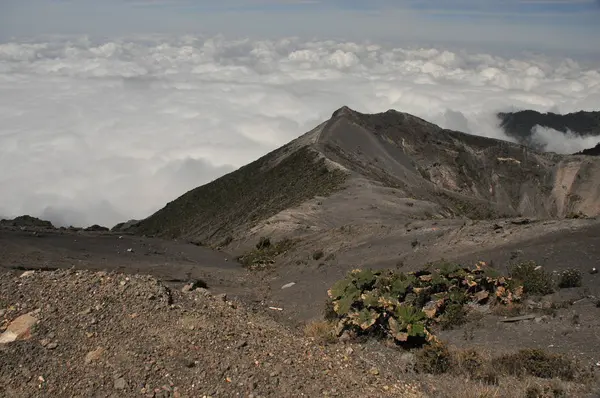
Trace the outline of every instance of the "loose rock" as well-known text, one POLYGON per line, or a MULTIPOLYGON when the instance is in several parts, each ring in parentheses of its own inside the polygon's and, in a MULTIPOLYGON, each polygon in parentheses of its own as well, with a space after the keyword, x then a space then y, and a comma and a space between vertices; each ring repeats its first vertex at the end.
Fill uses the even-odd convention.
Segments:
POLYGON ((31 329, 38 321, 38 319, 32 315, 34 313, 29 313, 24 315, 20 316, 11 322, 8 326, 6 330, 0 337, 0 344, 4 344, 12 342, 18 340, 26 340, 31 338, 31 329))
POLYGON ((127 384, 124 378, 121 377, 114 380, 114 388, 118 390, 122 390, 126 388, 127 386, 127 384))

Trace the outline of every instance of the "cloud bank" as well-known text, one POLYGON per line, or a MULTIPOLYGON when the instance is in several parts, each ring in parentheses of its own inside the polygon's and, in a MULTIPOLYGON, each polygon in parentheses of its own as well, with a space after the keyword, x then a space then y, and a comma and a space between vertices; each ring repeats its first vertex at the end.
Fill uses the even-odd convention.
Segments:
MULTIPOLYGON (((430 48, 398 48, 369 43, 326 41, 303 41, 292 38, 276 40, 231 40, 218 36, 138 36, 97 42, 86 37, 57 37, 0 44, 0 196, 0 213, 10 217, 26 213, 43 217, 61 225, 113 224, 132 218, 143 218, 186 191, 210 181, 245 164, 299 136, 327 118, 343 104, 363 112, 380 112, 391 108, 414 114, 445 127, 481 135, 507 139, 498 128, 494 112, 528 108, 543 111, 567 112, 592 109, 600 103, 600 72, 571 60, 530 55, 510 59, 488 54, 430 48)), ((553 151, 570 152, 592 146, 596 142, 559 137, 550 132, 538 132, 536 136, 553 151)))

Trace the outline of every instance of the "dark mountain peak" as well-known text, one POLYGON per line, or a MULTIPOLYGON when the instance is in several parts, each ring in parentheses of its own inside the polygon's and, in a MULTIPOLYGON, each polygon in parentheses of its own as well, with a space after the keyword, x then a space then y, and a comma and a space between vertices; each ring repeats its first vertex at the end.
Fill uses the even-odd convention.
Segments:
POLYGON ((516 112, 502 112, 497 114, 500 121, 500 125, 509 136, 516 138, 525 144, 529 144, 532 136, 532 129, 537 125, 566 133, 570 131, 580 136, 591 136, 600 135, 600 111, 581 111, 573 113, 563 114, 558 114, 550 112, 544 113, 532 110, 523 110, 516 112))
POLYGON ((344 117, 351 117, 355 116, 358 112, 354 110, 349 107, 345 105, 333 112, 332 116, 332 120, 333 118, 344 117))

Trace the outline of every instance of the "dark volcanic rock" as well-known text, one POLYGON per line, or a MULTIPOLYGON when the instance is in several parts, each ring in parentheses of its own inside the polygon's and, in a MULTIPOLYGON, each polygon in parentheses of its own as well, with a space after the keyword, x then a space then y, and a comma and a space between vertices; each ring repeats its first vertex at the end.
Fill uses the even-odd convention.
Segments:
POLYGON ((600 156, 600 143, 595 146, 595 147, 587 149, 584 150, 577 153, 578 154, 592 156, 600 156))
POLYGON ((96 224, 92 225, 92 226, 85 228, 85 231, 90 232, 105 232, 110 230, 106 227, 101 226, 96 224))
POLYGON ((12 219, 4 219, 0 220, 0 225, 18 227, 29 227, 48 228, 53 229, 54 227, 51 222, 27 215, 23 215, 15 218, 11 220, 12 219))

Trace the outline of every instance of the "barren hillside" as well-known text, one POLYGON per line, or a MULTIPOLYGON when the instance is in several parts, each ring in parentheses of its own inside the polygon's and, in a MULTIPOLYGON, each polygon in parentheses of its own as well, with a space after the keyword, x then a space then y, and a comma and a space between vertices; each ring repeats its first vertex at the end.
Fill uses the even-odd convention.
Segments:
MULTIPOLYGON (((452 219, 456 218, 489 219, 520 216, 550 218, 577 215, 596 216, 600 211, 600 159, 584 156, 564 156, 536 152, 520 145, 444 129, 411 115, 391 110, 380 114, 362 114, 344 107, 334 112, 330 119, 303 136, 244 167, 212 182, 187 193, 129 229, 135 233, 189 239, 205 244, 217 245, 245 235, 252 228, 260 227, 266 220, 309 202, 312 198, 328 196, 341 190, 352 191, 354 196, 367 197, 373 206, 389 203, 391 188, 394 200, 404 198, 418 203, 412 210, 401 206, 392 211, 397 215, 452 219)), ((343 206, 338 217, 352 217, 343 206)))

